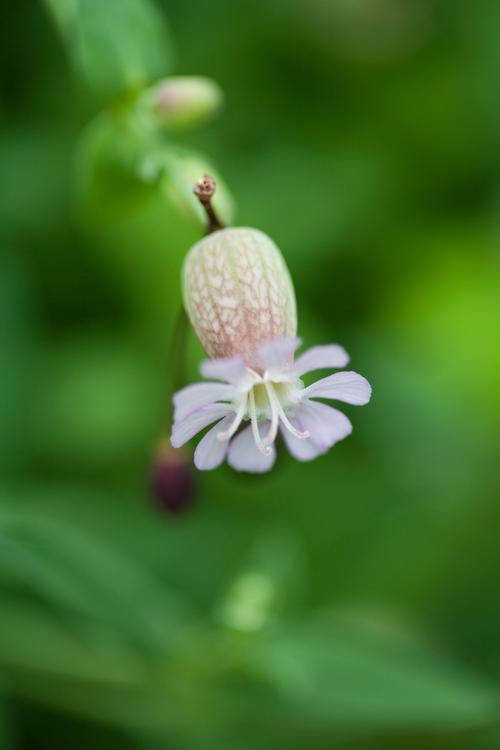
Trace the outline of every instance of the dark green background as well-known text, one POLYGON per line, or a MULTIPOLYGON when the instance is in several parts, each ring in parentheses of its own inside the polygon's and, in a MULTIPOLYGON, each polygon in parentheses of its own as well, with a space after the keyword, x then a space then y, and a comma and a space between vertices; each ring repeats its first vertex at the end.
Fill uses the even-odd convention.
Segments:
MULTIPOLYGON (((0 255, 0 748, 259 750, 334 748, 341 750, 497 750, 500 746, 499 344, 500 134, 500 4, 492 0, 321 0, 295 1, 167 0, 154 6, 138 0, 5 2, 1 3, 0 255), (272 474, 251 478, 226 468, 197 476, 197 503, 178 518, 158 511, 147 490, 151 459, 166 413, 170 331, 179 305, 181 260, 203 229, 172 201, 182 187, 172 175, 148 185, 136 175, 144 144, 119 128, 121 116, 140 87, 170 73, 211 75, 226 93, 221 116, 191 132, 165 134, 161 149, 168 158, 186 148, 207 153, 230 187, 237 208, 236 223, 260 228, 271 235, 286 256, 296 286, 300 333, 307 345, 341 342, 375 390, 369 407, 345 409, 354 423, 353 436, 313 463, 297 464, 282 451, 272 474), (105 135, 91 151, 87 126, 101 113, 105 135), (56 28, 68 9, 79 9, 68 27, 56 28), (90 39, 83 58, 77 55, 81 38, 90 39)), ((189 368, 193 379, 202 352, 191 337, 189 368)))

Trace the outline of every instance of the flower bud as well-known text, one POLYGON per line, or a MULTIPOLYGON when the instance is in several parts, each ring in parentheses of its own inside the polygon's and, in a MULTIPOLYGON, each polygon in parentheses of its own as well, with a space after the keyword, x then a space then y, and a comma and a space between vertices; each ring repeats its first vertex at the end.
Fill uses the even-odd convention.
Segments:
POLYGON ((167 443, 161 443, 153 462, 151 477, 151 492, 156 503, 159 508, 176 514, 184 511, 192 504, 194 497, 194 482, 191 469, 183 451, 174 449, 167 443))
POLYGON ((220 107, 223 99, 221 89, 212 79, 205 77, 197 77, 181 76, 162 80, 147 92, 147 98, 150 105, 162 124, 173 129, 183 129, 195 126, 212 117, 220 107))
POLYGON ((185 308, 192 324, 204 348, 211 358, 222 358, 243 355, 249 367, 259 367, 254 360, 256 348, 275 337, 295 337, 297 327, 295 294, 289 272, 280 251, 272 240, 262 232, 251 228, 227 228, 212 233, 194 245, 185 259, 183 270, 183 293, 185 308))

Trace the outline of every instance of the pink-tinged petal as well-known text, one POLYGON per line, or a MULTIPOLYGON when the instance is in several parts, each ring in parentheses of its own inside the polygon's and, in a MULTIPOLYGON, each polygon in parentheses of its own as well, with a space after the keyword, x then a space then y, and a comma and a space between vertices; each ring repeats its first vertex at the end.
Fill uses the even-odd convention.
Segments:
POLYGON ((220 421, 213 427, 206 434, 197 445, 194 455, 194 463, 198 470, 211 470, 217 468, 225 459, 228 449, 228 441, 221 441, 218 437, 219 433, 229 428, 234 416, 230 415, 220 421))
POLYGON ((226 404, 211 404, 197 410, 186 417, 182 420, 174 422, 171 438, 172 445, 176 448, 180 447, 184 444, 200 431, 215 421, 230 414, 234 414, 234 408, 226 404))
MULTIPOLYGON (((263 473, 270 470, 275 462, 276 454, 274 443, 270 448, 270 452, 265 456, 257 447, 252 432, 251 426, 248 426, 233 439, 229 447, 228 458, 228 462, 231 467, 239 471, 243 471, 253 473, 263 473)), ((269 421, 259 424, 259 429, 262 435, 266 435, 269 428, 269 421)))
MULTIPOLYGON (((328 446, 318 445, 310 438, 300 439, 292 434, 288 429, 282 426, 281 432, 289 452, 295 458, 300 461, 308 461, 312 460, 318 456, 323 454, 328 450, 328 446)), ((296 420, 291 419, 292 422, 298 429, 303 430, 303 426, 296 420)))
POLYGON ((211 378, 225 381, 229 383, 235 384, 244 379, 246 374, 245 360, 240 356, 226 358, 206 360, 201 363, 200 371, 203 376, 207 378, 211 378))
POLYGON ((198 383, 189 385, 173 395, 174 410, 174 417, 176 421, 181 421, 188 415, 194 411, 209 404, 219 401, 230 401, 235 395, 235 390, 233 386, 221 383, 198 383))
POLYGON ((261 366, 262 370, 266 370, 270 372, 276 372, 280 373, 290 369, 293 365, 293 357, 294 353, 301 343, 301 339, 294 337, 280 337, 269 341, 258 348, 256 352, 257 359, 261 366))
POLYGON ((349 363, 349 356, 342 346, 334 344, 329 345, 315 346, 305 351, 296 361, 293 371, 296 376, 299 377, 304 374, 315 370, 327 368, 343 368, 349 363))
POLYGON ((325 404, 306 400, 301 405, 298 410, 296 415, 298 420, 305 430, 309 431, 312 442, 322 447, 328 448, 332 446, 337 442, 346 437, 352 432, 352 426, 348 418, 341 412, 325 404))
POLYGON ((314 383, 305 389, 304 395, 309 398, 323 398, 332 399, 355 405, 363 405, 369 402, 372 391, 371 386, 365 378, 357 373, 349 371, 343 371, 324 378, 314 383))

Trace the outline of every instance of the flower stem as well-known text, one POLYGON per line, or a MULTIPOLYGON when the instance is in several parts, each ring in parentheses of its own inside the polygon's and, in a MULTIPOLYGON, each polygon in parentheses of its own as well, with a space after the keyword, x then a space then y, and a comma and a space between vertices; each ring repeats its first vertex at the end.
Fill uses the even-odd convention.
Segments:
POLYGON ((220 229, 224 228, 224 226, 220 221, 215 211, 211 202, 216 190, 216 182, 210 175, 204 175, 204 177, 198 180, 195 184, 193 191, 203 207, 206 213, 208 220, 206 234, 209 234, 220 229))

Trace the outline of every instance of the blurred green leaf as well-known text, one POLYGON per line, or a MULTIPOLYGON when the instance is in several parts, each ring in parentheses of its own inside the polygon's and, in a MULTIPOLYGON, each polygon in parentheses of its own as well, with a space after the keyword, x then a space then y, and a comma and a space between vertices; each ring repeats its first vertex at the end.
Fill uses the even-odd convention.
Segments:
POLYGON ((4 600, 0 622, 0 665, 7 684, 14 693, 46 705, 112 724, 148 727, 161 724, 168 709, 163 693, 154 691, 158 687, 157 666, 147 661, 115 638, 104 637, 102 633, 46 613, 32 605, 22 605, 4 600))
POLYGON ((0 575, 7 585, 20 581, 37 596, 41 596, 57 606, 80 613, 92 622, 110 627, 114 631, 130 635, 144 645, 153 647, 168 643, 186 612, 186 606, 181 598, 137 561, 121 553, 112 545, 101 541, 93 535, 62 521, 55 521, 34 515, 18 515, 11 511, 0 515, 0 575))
POLYGON ((153 133, 149 130, 148 125, 136 117, 135 110, 125 109, 104 111, 89 125, 82 135, 77 153, 76 168, 76 197, 79 207, 85 218, 95 221, 99 221, 119 218, 128 212, 141 206, 153 194, 154 186, 142 178, 141 166, 152 145, 153 133))
POLYGON ((465 728, 489 723, 497 717, 500 707, 500 694, 490 686, 422 645, 397 636, 392 628, 386 632, 368 622, 361 627, 330 617, 270 629, 255 641, 251 662, 277 691, 277 697, 287 702, 290 722, 304 722, 312 726, 382 729, 406 727, 465 728))
POLYGON ((171 41, 166 19, 152 0, 44 0, 62 33, 70 57, 87 84, 98 94, 109 96, 136 89, 168 73, 171 63, 171 41))
POLYGON ((158 192, 179 212, 203 228, 206 223, 206 215, 193 194, 194 183, 207 172, 216 179, 217 188, 213 204, 223 224, 231 224, 234 217, 234 201, 227 185, 209 158, 199 152, 170 143, 166 135, 157 131, 137 107, 126 108, 102 112, 85 131, 79 145, 76 166, 76 196, 79 207, 85 217, 96 222, 123 218, 128 212, 140 208, 158 192))
POLYGON ((0 623, 0 658, 4 669, 17 669, 31 671, 50 675, 112 686, 133 686, 137 684, 140 661, 132 656, 132 652, 119 645, 117 640, 110 642, 102 634, 83 627, 74 627, 70 620, 65 621, 61 618, 44 613, 39 607, 12 602, 5 598, 2 609, 2 617, 0 623))

